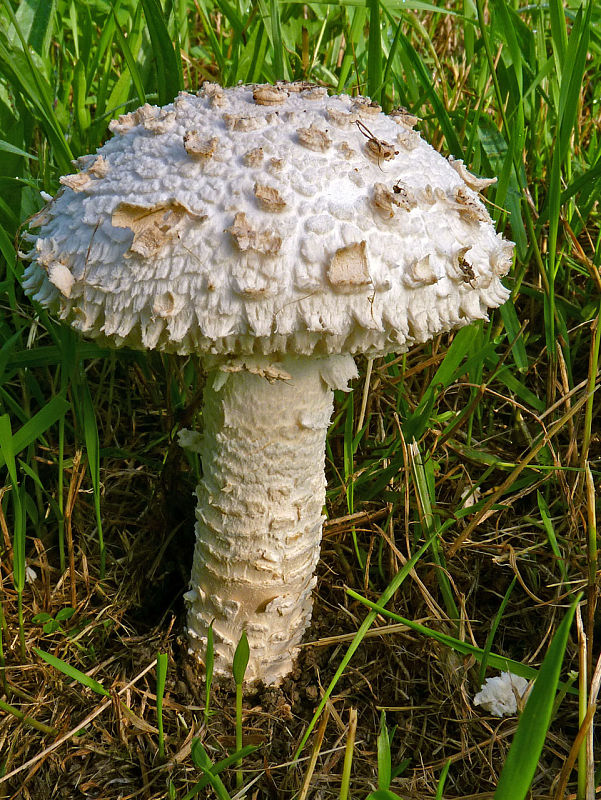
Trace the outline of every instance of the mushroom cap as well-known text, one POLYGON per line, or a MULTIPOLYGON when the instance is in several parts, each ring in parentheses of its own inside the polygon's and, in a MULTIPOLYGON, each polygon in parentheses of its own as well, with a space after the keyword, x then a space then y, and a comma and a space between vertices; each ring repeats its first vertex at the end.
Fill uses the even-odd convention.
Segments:
POLYGON ((403 351, 438 334, 487 317, 487 309, 501 305, 510 294, 500 281, 511 265, 513 245, 496 233, 488 213, 474 188, 480 185, 460 162, 449 162, 411 129, 416 120, 403 112, 387 115, 367 97, 328 96, 326 89, 305 84, 223 87, 206 83, 197 96, 181 92, 173 104, 161 108, 146 105, 110 123, 114 135, 96 154, 76 160, 81 172, 61 178, 62 189, 29 223, 39 229, 24 277, 25 290, 85 335, 116 346, 219 355, 365 353, 373 356, 403 351))

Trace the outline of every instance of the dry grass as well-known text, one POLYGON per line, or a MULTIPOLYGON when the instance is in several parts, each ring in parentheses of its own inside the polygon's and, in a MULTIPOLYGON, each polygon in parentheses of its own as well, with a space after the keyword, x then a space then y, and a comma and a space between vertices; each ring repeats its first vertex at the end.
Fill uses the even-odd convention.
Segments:
MULTIPOLYGON (((39 575, 25 592, 27 661, 19 660, 15 597, 11 588, 9 536, 3 574, 7 627, 6 669, 7 695, 30 719, 53 728, 44 734, 29 722, 4 713, 0 722, 0 738, 9 776, 0 785, 8 798, 163 798, 170 779, 179 792, 198 775, 189 758, 192 737, 199 737, 216 761, 234 747, 233 686, 218 686, 212 699, 213 715, 205 725, 203 672, 186 655, 182 594, 186 587, 193 546, 192 478, 176 447, 163 441, 176 422, 154 402, 168 393, 159 376, 145 386, 134 364, 116 366, 114 397, 119 398, 110 415, 99 413, 101 439, 128 453, 144 453, 144 465, 131 458, 106 458, 102 466, 104 533, 108 545, 107 580, 99 582, 93 505, 82 465, 71 468, 71 484, 78 486, 71 514, 74 573, 59 574, 52 530, 38 540, 28 562, 39 575), (164 709, 167 761, 158 761, 154 662, 159 651, 170 654, 164 709), (105 700, 35 657, 35 646, 48 651, 100 681, 114 698, 105 700), (60 631, 47 636, 31 619, 41 611, 54 614, 69 604, 77 610, 60 631)), ((396 729, 392 745, 393 765, 410 758, 409 766, 392 785, 406 799, 434 797, 441 768, 452 761, 444 797, 491 798, 516 725, 516 719, 497 720, 472 707, 479 665, 404 627, 379 618, 336 687, 308 797, 335 798, 338 793, 350 707, 359 711, 350 796, 363 797, 376 786, 376 742, 381 708, 396 729)), ((414 549, 415 505, 408 461, 391 480, 388 493, 409 497, 410 507, 365 501, 349 519, 341 491, 333 491, 325 531, 313 623, 294 674, 278 689, 249 688, 245 693, 244 741, 261 747, 244 762, 245 776, 260 776, 248 796, 262 798, 294 797, 303 785, 309 750, 292 768, 288 764, 323 691, 366 612, 344 592, 347 585, 376 600, 381 579, 388 580, 414 549), (359 570, 350 535, 353 525, 369 566, 359 570)), ((502 498, 504 507, 482 520, 446 565, 461 619, 457 629, 441 606, 434 563, 423 562, 388 608, 407 617, 481 646, 512 576, 518 578, 493 649, 524 663, 539 664, 566 599, 555 560, 543 549, 535 511, 537 481, 502 498)), ((566 697, 553 721, 532 796, 549 799, 578 727, 577 701, 566 697)), ((426 435, 432 458, 440 461, 436 486, 440 514, 450 514, 470 482, 469 463, 457 449, 460 438, 438 444, 436 429, 426 435)), ((388 409, 399 388, 376 362, 369 394, 370 435, 361 454, 367 461, 390 420, 388 409)), ((586 565, 581 555, 583 505, 566 490, 575 515, 564 537, 571 590, 585 579, 586 565)), ((510 398, 499 398, 485 450, 504 463, 516 458, 503 409, 515 407, 510 398)), ((430 377, 417 351, 407 359, 403 394, 415 406, 430 377)), ((441 404, 457 409, 466 401, 466 387, 449 388, 441 404)), ((554 448, 559 462, 573 444, 565 432, 554 448)), ((343 446, 342 435, 334 433, 330 441, 336 461, 343 446)), ((577 647, 571 642, 565 666, 577 668, 577 647)), ((496 490, 499 478, 480 486, 485 495, 496 490)), ((358 415, 361 385, 353 396, 358 415)), ((93 368, 88 377, 93 386, 97 376, 93 368)), ((336 486, 335 463, 329 486, 336 486)))

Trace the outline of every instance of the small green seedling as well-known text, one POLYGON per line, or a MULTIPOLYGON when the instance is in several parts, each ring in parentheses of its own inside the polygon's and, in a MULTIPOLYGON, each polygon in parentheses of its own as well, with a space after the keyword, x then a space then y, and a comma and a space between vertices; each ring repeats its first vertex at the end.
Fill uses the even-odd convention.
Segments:
POLYGON ((38 648, 34 648, 34 652, 47 663, 60 671, 68 677, 77 681, 84 686, 98 694, 105 697, 110 698, 110 692, 103 687, 100 683, 91 677, 57 657, 38 648))
POLYGON ((23 613, 23 593, 25 581, 26 513, 26 505, 27 495, 23 486, 19 483, 15 457, 16 448, 14 444, 9 415, 5 414, 0 417, 0 452, 7 468, 12 490, 13 509, 14 513, 13 534, 13 584, 17 594, 19 634, 21 657, 23 661, 26 655, 23 613))
POLYGON ((206 689, 204 715, 205 724, 207 724, 211 714, 210 707, 210 694, 212 682, 214 665, 214 647, 213 626, 213 622, 212 620, 207 633, 207 641, 205 662, 206 680, 206 689))
POLYGON ((159 733, 159 758, 162 760, 165 756, 163 718, 163 702, 168 662, 168 655, 159 653, 157 656, 157 681, 156 698, 157 712, 157 725, 159 733))
POLYGON ((45 611, 35 615, 32 619, 34 623, 43 625, 43 632, 47 634, 52 634, 58 632, 65 632, 60 623, 69 620, 75 613, 75 608, 68 606, 59 610, 54 617, 45 611))
POLYGON ((390 784, 392 780, 403 772, 409 763, 409 759, 403 760, 398 766, 393 769, 392 765, 391 748, 391 744, 396 728, 396 726, 389 732, 386 722, 385 710, 382 710, 380 720, 380 731, 377 740, 378 787, 377 791, 371 793, 365 800, 402 800, 400 796, 390 790, 390 784))
MULTIPOLYGON (((236 687, 236 751, 242 750, 242 688, 245 674, 249 659, 250 651, 246 632, 244 631, 241 637, 235 652, 233 660, 233 674, 236 687)), ((241 768, 242 762, 241 760, 237 762, 236 783, 238 789, 242 787, 243 781, 243 776, 241 768)))
POLYGON ((247 746, 214 764, 211 760, 199 739, 193 739, 191 751, 192 760, 197 768, 202 772, 203 776, 181 800, 190 800, 201 792, 206 786, 211 786, 220 800, 232 800, 219 776, 220 773, 256 750, 256 746, 247 746))
POLYGON ((392 778, 391 749, 390 750, 391 740, 394 735, 395 730, 394 728, 391 735, 387 728, 385 711, 382 710, 380 718, 380 731, 377 740, 378 789, 389 789, 392 778))

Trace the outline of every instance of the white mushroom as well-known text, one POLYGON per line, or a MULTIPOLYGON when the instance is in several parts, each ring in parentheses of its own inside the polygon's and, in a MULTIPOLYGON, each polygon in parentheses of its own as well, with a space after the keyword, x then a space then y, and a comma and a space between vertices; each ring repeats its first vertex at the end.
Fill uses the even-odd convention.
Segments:
POLYGON ((486 679, 480 690, 474 697, 474 706, 480 706, 493 715, 499 717, 515 714, 518 709, 518 702, 524 698, 529 683, 527 679, 507 671, 497 676, 486 679))
POLYGON ((67 178, 49 208, 31 221, 40 230, 24 276, 24 289, 85 335, 107 344, 197 355, 209 373, 204 399, 202 437, 181 437, 200 452, 204 475, 197 489, 197 541, 187 608, 190 650, 203 657, 209 624, 214 621, 216 672, 230 675, 233 652, 244 629, 252 652, 246 677, 272 683, 288 674, 310 618, 325 501, 324 452, 334 388, 343 389, 356 374, 353 354, 373 356, 405 351, 415 343, 486 316, 486 305, 501 305, 509 294, 500 281, 510 262, 511 245, 498 237, 478 196, 447 161, 416 135, 413 148, 395 152, 400 125, 367 99, 329 96, 311 86, 280 84, 276 87, 206 88, 161 109, 145 106, 111 125, 117 134, 98 151, 100 169, 79 179, 67 178), (363 118, 367 122, 341 125, 331 117, 333 107, 341 120, 363 118))

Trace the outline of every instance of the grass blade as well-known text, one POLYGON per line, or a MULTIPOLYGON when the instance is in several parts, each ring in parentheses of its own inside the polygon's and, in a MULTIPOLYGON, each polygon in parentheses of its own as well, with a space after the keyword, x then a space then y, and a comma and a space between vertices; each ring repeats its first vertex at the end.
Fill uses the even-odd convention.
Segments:
POLYGON ((205 701, 204 714, 205 724, 208 722, 210 714, 210 700, 214 666, 214 645, 213 622, 212 620, 208 629, 205 662, 205 701))
POLYGON ((530 788, 551 719, 562 664, 572 621, 580 596, 572 604, 558 628, 549 647, 521 717, 495 792, 494 800, 524 800, 530 788))
POLYGON ((82 421, 89 469, 94 495, 94 501, 100 553, 100 565, 99 576, 101 580, 105 577, 106 555, 104 543, 100 502, 100 467, 99 438, 95 412, 87 381, 84 376, 82 384, 81 406, 82 410, 82 421))
MULTIPOLYGON (((12 445, 15 456, 37 439, 50 427, 62 417, 70 407, 62 396, 58 395, 51 400, 16 432, 12 439, 12 445)), ((4 454, 0 452, 0 467, 6 463, 4 454)))
POLYGON ((357 711, 354 707, 349 710, 349 719, 344 761, 342 773, 340 790, 338 800, 348 800, 349 794, 350 780, 353 757, 357 724, 357 711))
POLYGON ((195 740, 193 747, 193 758, 196 765, 203 773, 208 783, 213 789, 219 800, 231 800, 230 796, 222 780, 214 771, 212 762, 205 749, 199 740, 195 740))
POLYGON ((6 464, 12 488, 12 497, 14 514, 13 529, 13 583, 17 594, 19 633, 21 659, 25 660, 25 638, 24 634, 22 597, 25 581, 26 516, 25 511, 27 498, 22 485, 19 485, 15 459, 14 439, 8 414, 0 416, 0 449, 6 464))
POLYGON ((405 421, 403 427, 403 432, 406 440, 419 439, 425 431, 437 394, 441 387, 445 388, 459 376, 457 372, 463 360, 473 349, 473 345, 478 333, 476 326, 463 327, 456 333, 442 363, 432 379, 417 408, 405 421))
POLYGON ((181 58, 178 50, 176 50, 170 37, 165 16, 158 0, 141 0, 150 36, 155 64, 159 105, 165 105, 172 101, 184 87, 181 58))
POLYGON ((284 50, 278 0, 270 0, 270 15, 273 53, 273 62, 274 76, 275 80, 283 80, 287 77, 284 65, 284 50))
MULTIPOLYGON (((340 678, 362 641, 365 635, 375 620, 379 612, 371 610, 359 628, 328 687, 325 692, 309 724, 293 757, 293 761, 297 760, 308 739, 340 678)), ((382 608, 391 599, 420 559, 431 545, 434 540, 442 531, 436 530, 398 572, 379 599, 382 608)), ((450 521, 443 526, 443 530, 451 525, 450 521)))
POLYGON ((484 681, 486 671, 488 664, 488 660, 496 632, 501 621, 506 607, 514 587, 517 580, 517 576, 514 576, 505 594, 492 623, 491 628, 486 640, 482 655, 478 677, 478 684, 481 685, 484 681))
POLYGON ((391 760, 390 739, 386 721, 386 714, 382 709, 380 719, 380 729, 377 741, 378 786, 379 789, 387 790, 390 786, 391 780, 391 760))
POLYGON ((197 782, 194 786, 181 800, 190 800, 194 797, 203 789, 210 784, 210 779, 257 750, 257 746, 248 745, 215 764, 211 764, 210 760, 199 740, 195 739, 192 745, 192 758, 196 766, 202 770, 204 765, 209 764, 210 770, 205 765, 204 769, 210 773, 197 782), (206 760, 202 759, 206 756, 206 760))
MULTIPOLYGON (((397 622, 401 622, 411 629, 433 639, 446 646, 460 653, 473 656, 477 661, 482 661, 486 654, 489 666, 502 671, 510 671, 529 680, 535 679, 538 674, 536 669, 520 662, 495 653, 485 653, 483 649, 470 644, 464 641, 435 630, 386 609, 383 605, 372 602, 350 588, 346 588, 347 594, 372 610, 377 614, 381 614, 397 622)), ((566 684, 561 684, 562 689, 572 694, 577 694, 577 691, 566 684)))
POLYGON ((115 19, 114 33, 126 63, 133 82, 140 105, 146 104, 146 96, 141 77, 136 63, 127 40, 124 36, 119 25, 114 10, 113 15, 115 19))
MULTIPOLYGON (((236 740, 236 750, 240 751, 242 747, 242 689, 244 678, 248 664, 250 653, 246 631, 243 631, 239 642, 234 653, 233 664, 233 674, 236 687, 236 726, 235 730, 236 740)), ((243 786, 242 760, 237 762, 236 781, 237 788, 239 789, 243 786)))
POLYGON ((462 158, 463 150, 453 124, 445 106, 439 97, 431 80, 430 75, 421 58, 405 34, 399 29, 399 40, 415 72, 415 76, 424 88, 425 94, 423 101, 429 100, 432 104, 440 126, 445 136, 449 150, 456 158, 462 158))
POLYGON ((368 60, 368 94, 373 100, 381 104, 382 86, 382 47, 380 23, 380 7, 379 0, 367 0, 367 4, 369 8, 368 60))
POLYGON ((110 693, 97 681, 61 659, 51 654, 36 647, 33 651, 47 663, 60 671, 68 677, 77 681, 84 686, 105 697, 111 697, 110 693))
POLYGON ((168 663, 168 655, 165 653, 159 653, 157 656, 157 685, 156 689, 157 705, 157 724, 159 732, 159 758, 163 759, 165 756, 163 718, 163 701, 168 663))

